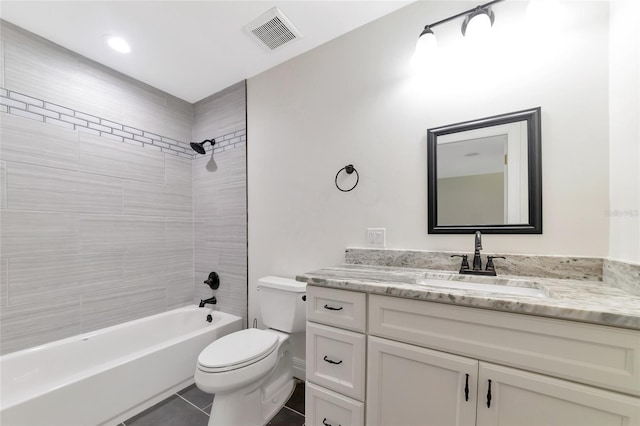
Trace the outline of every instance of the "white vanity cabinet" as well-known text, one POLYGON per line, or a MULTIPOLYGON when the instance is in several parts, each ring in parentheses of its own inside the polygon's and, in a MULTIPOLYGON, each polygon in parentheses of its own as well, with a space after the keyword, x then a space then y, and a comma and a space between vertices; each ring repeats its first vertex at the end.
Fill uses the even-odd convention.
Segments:
POLYGON ((307 286, 306 366, 305 424, 309 426, 364 426, 365 377, 366 371, 366 294, 362 293, 307 286))
POLYGON ((640 425, 640 332, 635 331, 532 316, 374 295, 369 295, 369 330, 366 412, 366 425, 434 425, 571 426, 640 425), (464 390, 468 382, 469 398, 464 390))
POLYGON ((369 337, 368 358, 367 425, 403 425, 512 426, 536 426, 545 425, 570 426, 639 425, 640 399, 517 369, 506 367, 380 338, 369 337))
POLYGON ((640 331, 542 317, 319 287, 309 286, 306 291, 313 301, 316 291, 320 302, 308 306, 307 363, 307 425, 369 425, 390 426, 436 425, 571 426, 640 425, 640 331), (357 352, 361 335, 367 349, 349 360, 350 365, 366 364, 366 392, 354 391, 353 377, 348 376, 333 383, 331 375, 318 366, 326 351, 317 341, 325 338, 326 332, 344 333, 354 350, 341 353, 341 357, 357 352), (367 313, 366 321, 348 320, 350 330, 345 330, 334 321, 312 314, 317 309, 324 316, 324 303, 349 317, 355 310, 367 313), (319 409, 329 410, 331 400, 337 412, 343 410, 341 420, 317 414, 319 409), (357 410, 366 408, 364 415, 345 416, 344 406, 357 410), (345 306, 331 304, 346 298, 345 306))

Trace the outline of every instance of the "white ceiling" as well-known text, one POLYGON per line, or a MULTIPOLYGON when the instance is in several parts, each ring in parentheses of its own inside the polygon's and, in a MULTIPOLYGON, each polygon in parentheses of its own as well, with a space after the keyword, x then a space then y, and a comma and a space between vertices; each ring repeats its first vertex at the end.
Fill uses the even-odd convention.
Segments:
POLYGON ((10 1, 2 0, 0 17, 80 54, 187 101, 193 103, 244 79, 248 78, 404 6, 412 2, 401 0, 379 1, 168 1, 10 1), (257 44, 242 28, 274 6, 278 6, 300 31, 304 37, 271 53, 257 44), (117 53, 106 45, 104 38, 107 34, 123 36, 129 43, 133 51, 128 54, 117 53))

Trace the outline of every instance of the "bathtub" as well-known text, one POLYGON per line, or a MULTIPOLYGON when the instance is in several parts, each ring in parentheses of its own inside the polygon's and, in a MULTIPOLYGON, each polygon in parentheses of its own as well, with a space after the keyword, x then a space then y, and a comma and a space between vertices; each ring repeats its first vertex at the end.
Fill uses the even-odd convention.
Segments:
POLYGON ((193 306, 181 308, 13 353, 0 357, 0 423, 4 426, 64 426, 115 425, 162 400, 178 390, 192 384, 198 354, 210 343, 222 336, 241 329, 241 318, 236 316, 193 306), (205 320, 209 312, 213 317, 211 324, 205 320))

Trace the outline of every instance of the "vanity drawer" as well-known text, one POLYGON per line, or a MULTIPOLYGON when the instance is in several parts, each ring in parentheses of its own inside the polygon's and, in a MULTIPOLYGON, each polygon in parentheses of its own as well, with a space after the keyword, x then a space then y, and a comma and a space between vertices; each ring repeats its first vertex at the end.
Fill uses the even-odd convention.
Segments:
POLYGON ((447 304, 371 295, 369 299, 369 334, 378 336, 518 368, 550 375, 634 395, 640 395, 640 332, 636 331, 550 318, 451 305, 447 304))
POLYGON ((335 328, 307 322, 306 339, 306 378, 310 381, 358 400, 364 400, 365 378, 365 335, 335 328))
POLYGON ((351 291, 341 290, 312 286, 307 286, 307 319, 311 321, 322 323, 360 332, 365 332, 366 326, 366 294, 351 291))
POLYGON ((305 390, 305 425, 310 426, 324 426, 328 425, 335 426, 341 425, 364 426, 364 403, 347 397, 307 382, 305 390))

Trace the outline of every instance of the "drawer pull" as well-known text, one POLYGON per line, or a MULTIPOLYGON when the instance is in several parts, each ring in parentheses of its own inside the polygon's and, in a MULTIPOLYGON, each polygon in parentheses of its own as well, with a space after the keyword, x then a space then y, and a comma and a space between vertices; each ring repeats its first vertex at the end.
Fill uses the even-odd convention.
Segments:
POLYGON ((343 362, 342 360, 338 361, 334 361, 330 359, 326 356, 324 356, 323 360, 328 363, 338 365, 342 363, 343 362))
POLYGON ((339 311, 343 309, 343 307, 338 307, 338 308, 330 306, 326 304, 324 306, 325 309, 335 311, 339 311))
POLYGON ((490 408, 492 396, 491 393, 491 380, 488 380, 488 384, 487 401, 487 407, 490 408))
POLYGON ((465 401, 468 401, 469 399, 469 374, 466 374, 466 381, 464 390, 465 394, 465 401))
MULTIPOLYGON (((327 422, 327 418, 324 418, 322 422, 324 426, 333 426, 332 424, 327 422)), ((342 425, 337 425, 340 426, 342 425)))

